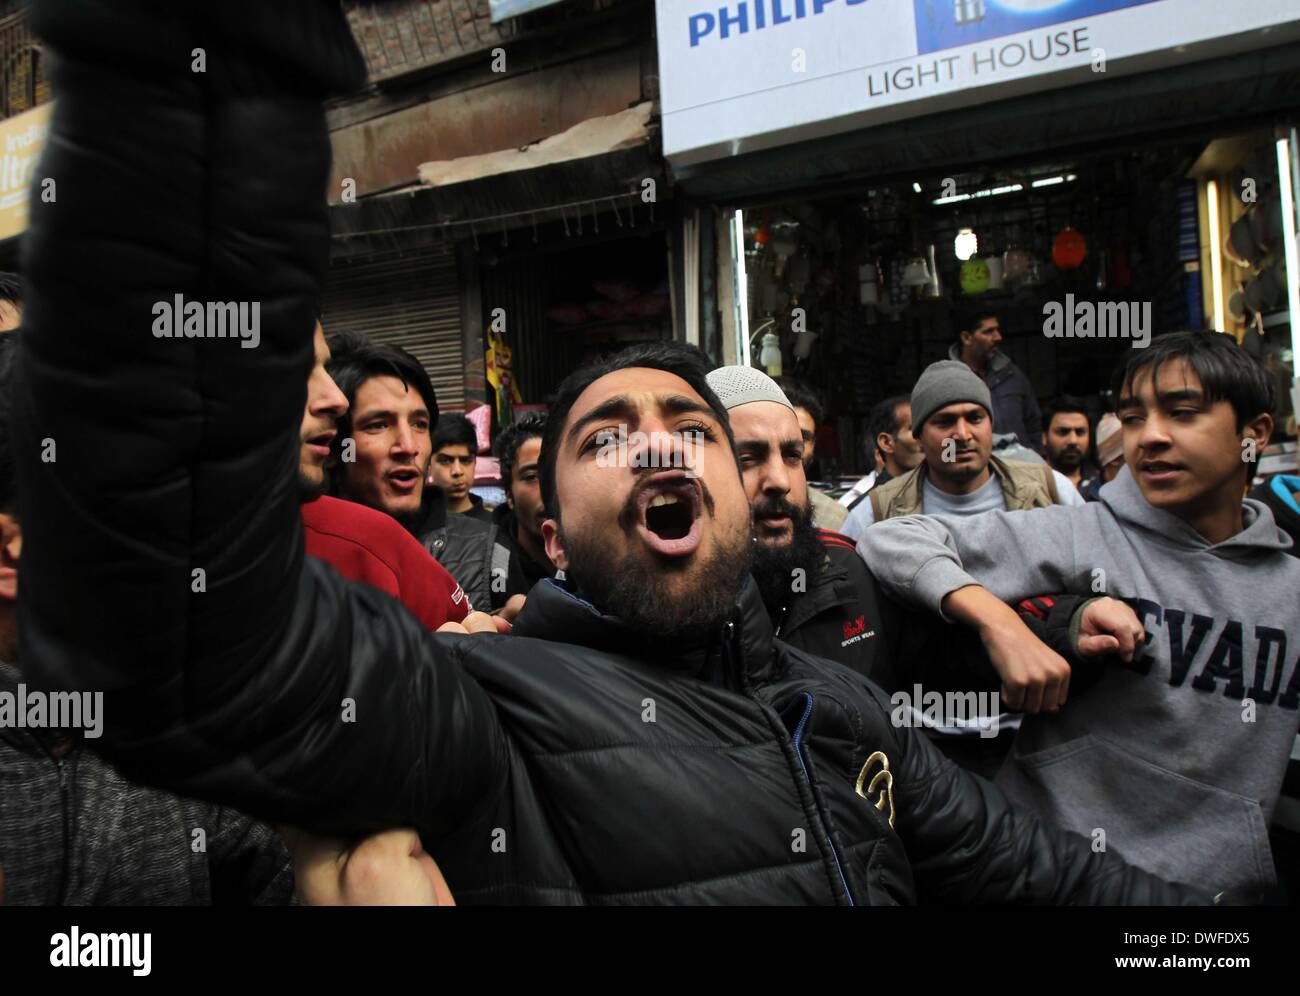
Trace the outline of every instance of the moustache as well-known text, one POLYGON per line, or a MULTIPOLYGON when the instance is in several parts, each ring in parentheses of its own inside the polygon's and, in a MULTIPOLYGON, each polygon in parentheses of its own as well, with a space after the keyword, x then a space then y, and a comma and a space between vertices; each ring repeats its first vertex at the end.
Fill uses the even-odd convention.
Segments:
POLYGON ((796 521, 802 517, 802 510, 786 499, 765 499, 753 506, 753 515, 755 519, 784 516, 796 521))

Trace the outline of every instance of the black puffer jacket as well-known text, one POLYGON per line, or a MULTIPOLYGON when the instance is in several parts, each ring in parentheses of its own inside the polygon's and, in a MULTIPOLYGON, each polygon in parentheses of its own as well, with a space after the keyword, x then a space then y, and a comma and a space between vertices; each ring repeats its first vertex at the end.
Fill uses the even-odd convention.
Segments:
POLYGON ((57 110, 40 174, 60 177, 57 205, 34 206, 27 245, 28 307, 15 376, 14 432, 25 533, 20 652, 34 682, 104 692, 102 751, 128 775, 328 835, 414 824, 461 902, 591 902, 1178 902, 1190 896, 1009 808, 995 789, 958 772, 912 731, 891 728, 882 695, 851 672, 777 644, 752 584, 713 645, 677 655, 658 654, 548 581, 533 592, 513 638, 431 635, 396 602, 303 557, 295 468, 326 234, 321 197, 328 155, 320 106, 268 86, 255 97, 214 92, 204 81, 121 63, 111 50, 59 63, 57 110), (261 342, 255 350, 228 339, 159 339, 150 334, 154 304, 180 293, 198 300, 261 301, 261 342), (57 440, 57 461, 42 461, 45 438, 57 440))

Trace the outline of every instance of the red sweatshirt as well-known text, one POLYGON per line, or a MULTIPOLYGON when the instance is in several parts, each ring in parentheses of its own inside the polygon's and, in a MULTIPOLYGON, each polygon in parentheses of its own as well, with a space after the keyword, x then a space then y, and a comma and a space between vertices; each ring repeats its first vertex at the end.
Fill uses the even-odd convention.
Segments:
POLYGON ((448 621, 461 622, 470 610, 469 602, 456 580, 398 522, 386 514, 357 503, 324 496, 301 506, 305 537, 306 554, 329 563, 345 578, 366 583, 398 599, 431 631, 448 621))

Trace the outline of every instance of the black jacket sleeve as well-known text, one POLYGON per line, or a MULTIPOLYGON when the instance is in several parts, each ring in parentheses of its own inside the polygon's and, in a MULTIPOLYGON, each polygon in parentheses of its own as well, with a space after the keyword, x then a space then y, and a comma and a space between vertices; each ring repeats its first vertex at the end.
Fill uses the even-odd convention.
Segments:
MULTIPOLYGON (((57 200, 42 204, 37 183, 26 245, 27 305, 15 372, 13 426, 24 538, 21 657, 31 679, 49 686, 104 692, 105 734, 96 746, 130 777, 323 833, 342 834, 413 824, 432 839, 488 804, 507 776, 509 750, 488 698, 460 667, 456 644, 429 633, 395 601, 304 560, 296 475, 314 318, 328 247, 325 189, 330 149, 319 94, 236 69, 266 61, 214 35, 207 74, 168 62, 136 65, 90 39, 54 52, 57 104, 39 175, 57 179, 57 200), (248 318, 236 336, 215 337, 214 311, 201 302, 236 303, 248 318)), ((205 40, 202 20, 179 24, 195 6, 178 7, 166 21, 167 39, 205 40)), ((164 23, 131 3, 138 31, 164 23)))

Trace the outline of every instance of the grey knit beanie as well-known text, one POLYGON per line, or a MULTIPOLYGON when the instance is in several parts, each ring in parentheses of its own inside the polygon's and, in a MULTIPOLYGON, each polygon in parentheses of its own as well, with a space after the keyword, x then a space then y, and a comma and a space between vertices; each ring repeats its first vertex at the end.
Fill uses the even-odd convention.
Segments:
POLYGON ((708 383, 727 411, 744 404, 761 401, 775 402, 793 410, 793 406, 779 386, 764 372, 748 366, 736 365, 717 368, 706 375, 708 383))
POLYGON ((912 424, 913 434, 919 436, 921 428, 929 417, 939 410, 954 403, 967 402, 980 405, 992 416, 992 405, 990 392, 984 381, 964 362, 957 360, 942 360, 932 364, 923 371, 913 388, 911 396, 912 424))

